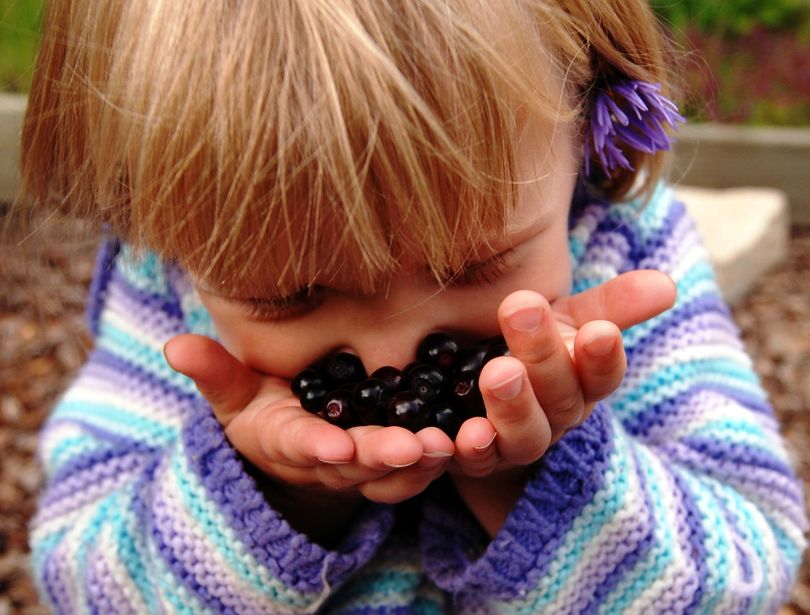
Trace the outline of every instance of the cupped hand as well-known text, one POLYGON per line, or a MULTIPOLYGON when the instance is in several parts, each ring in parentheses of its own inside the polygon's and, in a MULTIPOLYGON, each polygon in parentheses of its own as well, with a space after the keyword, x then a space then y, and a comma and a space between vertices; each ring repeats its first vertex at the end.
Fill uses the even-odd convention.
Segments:
POLYGON ((675 285, 665 273, 649 270, 626 273, 585 292, 549 302, 539 294, 529 291, 518 291, 507 296, 500 306, 498 315, 502 332, 510 351, 510 356, 500 357, 486 364, 479 378, 479 384, 486 407, 486 418, 471 418, 463 424, 455 441, 456 453, 451 471, 465 487, 476 483, 466 479, 497 475, 503 484, 505 470, 524 467, 539 459, 549 447, 567 432, 587 419, 598 401, 608 396, 620 386, 627 366, 620 331, 656 316, 672 306, 676 295, 675 285))
POLYGON ((186 334, 175 337, 166 344, 164 351, 167 361, 172 368, 192 379, 213 410, 231 444, 257 469, 268 476, 287 500, 294 497, 297 488, 303 501, 311 501, 313 495, 327 499, 330 494, 339 495, 337 500, 344 501, 346 492, 358 493, 373 501, 395 503, 416 495, 444 471, 454 452, 453 442, 437 428, 427 428, 415 434, 398 427, 362 426, 344 430, 303 409, 291 392, 288 381, 251 370, 215 341, 202 336, 186 334))

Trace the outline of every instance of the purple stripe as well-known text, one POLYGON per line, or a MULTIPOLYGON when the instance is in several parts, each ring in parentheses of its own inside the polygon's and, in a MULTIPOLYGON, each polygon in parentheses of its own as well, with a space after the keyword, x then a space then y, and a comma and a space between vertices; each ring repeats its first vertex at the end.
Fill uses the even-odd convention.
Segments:
POLYGON ((728 476, 738 475, 750 478, 759 477, 763 487, 775 487, 783 481, 775 481, 775 477, 770 473, 776 473, 791 480, 782 484, 791 487, 785 494, 792 494, 794 499, 800 500, 797 495, 798 491, 795 482, 795 475, 790 466, 767 451, 746 445, 694 436, 688 436, 681 439, 681 443, 700 454, 704 460, 708 458, 721 463, 734 464, 736 472, 729 472, 729 468, 725 468, 728 476))
POLYGON ((427 572, 442 589, 453 594, 469 593, 471 602, 482 594, 491 599, 514 599, 535 588, 557 555, 557 551, 583 509, 604 486, 604 477, 614 443, 609 408, 600 404, 582 425, 568 433, 537 462, 537 470, 527 486, 524 496, 518 503, 501 530, 488 547, 484 556, 476 559, 476 554, 470 553, 468 544, 458 542, 455 532, 448 532, 441 512, 433 511, 426 518, 423 528, 423 558, 427 572))
POLYGON ((115 286, 115 291, 121 293, 123 297, 122 303, 136 305, 139 309, 135 313, 147 315, 154 315, 155 310, 161 312, 174 321, 182 325, 183 314, 178 298, 167 284, 164 293, 150 293, 133 286, 118 269, 113 272, 111 281, 115 286))
MULTIPOLYGON (((155 397, 155 392, 159 392, 164 402, 166 416, 183 416, 187 410, 180 411, 175 409, 176 404, 185 404, 202 398, 199 394, 181 389, 168 380, 103 348, 95 348, 92 352, 88 362, 81 369, 79 379, 85 373, 102 378, 120 387, 134 388, 155 397)), ((167 364, 164 369, 170 370, 167 364)))
POLYGON ((622 424, 628 432, 635 436, 642 436, 647 435, 673 422, 682 420, 681 415, 685 412, 690 414, 694 411, 689 405, 695 403, 694 397, 703 392, 711 392, 744 406, 745 409, 771 416, 772 411, 770 406, 764 398, 749 395, 738 389, 725 385, 714 383, 696 382, 692 387, 673 396, 668 397, 656 404, 651 404, 642 411, 630 417, 622 416, 622 424))
POLYGON ((325 581, 332 585, 343 580, 348 573, 366 564, 389 531, 393 521, 393 511, 387 506, 369 506, 356 522, 352 533, 342 544, 354 546, 353 552, 345 553, 328 551, 292 530, 283 518, 270 508, 225 438, 221 426, 211 414, 205 402, 199 402, 195 417, 190 417, 184 428, 183 437, 189 466, 203 484, 212 500, 216 502, 231 528, 255 558, 286 585, 303 593, 321 592, 324 559, 328 558, 330 562, 325 581))
MULTIPOLYGON (((656 519, 652 516, 653 508, 650 504, 651 498, 643 471, 637 471, 636 476, 640 484, 639 489, 643 495, 645 518, 639 521, 636 531, 640 533, 643 527, 643 532, 635 547, 628 553, 621 560, 596 589, 582 612, 596 612, 603 601, 610 593, 623 579, 625 574, 636 566, 639 562, 643 560, 654 546, 656 519)), ((641 463, 632 451, 633 467, 640 467, 641 463)))
POLYGON ((708 552, 706 548, 706 542, 707 538, 700 520, 703 516, 690 489, 679 473, 674 472, 672 476, 678 489, 685 516, 687 534, 686 538, 690 548, 688 555, 696 568, 697 577, 699 581, 693 598, 686 606, 684 614, 695 613, 705 592, 705 580, 708 576, 708 570, 706 564, 708 557, 708 552))
POLYGON ((92 335, 97 337, 99 330, 99 323, 100 315, 104 305, 106 291, 112 274, 114 261, 120 250, 120 244, 117 240, 105 239, 101 244, 96 256, 95 267, 88 294, 88 299, 85 311, 85 318, 92 335))
POLYGON ((40 501, 40 510, 37 520, 38 525, 51 518, 56 514, 64 514, 64 510, 54 511, 50 508, 64 508, 60 505, 65 499, 70 502, 69 510, 74 510, 83 506, 97 497, 89 495, 89 488, 98 486, 104 481, 108 482, 106 492, 120 488, 123 482, 132 480, 132 474, 136 473, 149 462, 144 456, 121 451, 113 451, 108 449, 83 456, 68 463, 50 481, 50 487, 40 501))
POLYGON ((60 543, 50 552, 44 562, 42 577, 42 582, 54 608, 55 615, 71 615, 75 610, 75 606, 70 589, 73 585, 67 569, 68 561, 67 555, 63 555, 64 543, 60 543))

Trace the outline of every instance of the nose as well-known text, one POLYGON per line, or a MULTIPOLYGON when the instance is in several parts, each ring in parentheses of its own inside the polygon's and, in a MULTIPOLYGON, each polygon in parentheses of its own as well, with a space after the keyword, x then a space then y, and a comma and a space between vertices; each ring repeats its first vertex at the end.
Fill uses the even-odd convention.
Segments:
POLYGON ((451 312, 439 296, 418 297, 406 281, 389 287, 385 296, 366 298, 357 302, 356 309, 347 311, 351 316, 344 321, 345 330, 341 332, 344 343, 343 350, 356 354, 361 360, 367 372, 371 373, 380 367, 389 365, 401 369, 414 360, 418 345, 428 333, 439 330, 446 331, 449 324, 453 322, 451 312))
POLYGON ((354 320, 346 332, 347 343, 343 349, 358 356, 369 374, 381 367, 389 365, 401 369, 414 360, 419 343, 428 333, 436 329, 431 323, 418 317, 396 317, 386 321, 354 320))

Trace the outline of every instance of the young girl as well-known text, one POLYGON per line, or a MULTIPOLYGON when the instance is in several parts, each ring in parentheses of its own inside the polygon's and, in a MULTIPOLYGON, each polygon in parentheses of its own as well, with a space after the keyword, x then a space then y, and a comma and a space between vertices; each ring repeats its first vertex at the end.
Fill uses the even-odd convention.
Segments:
POLYGON ((58 613, 384 613, 499 612, 546 613, 773 612, 786 597, 804 545, 803 501, 769 406, 739 341, 691 223, 660 178, 668 131, 679 119, 669 102, 664 45, 645 0, 531 0, 183 2, 59 0, 52 2, 23 134, 23 184, 38 204, 104 222, 111 236, 101 251, 88 309, 96 348, 43 431, 40 456, 50 480, 32 525, 33 563, 42 594, 58 613), (307 365, 342 350, 359 356, 366 370, 411 363, 420 340, 439 330, 467 342, 502 334, 511 352, 486 364, 479 381, 487 416, 467 419, 453 440, 433 426, 417 432, 372 425, 342 429, 300 408, 289 380, 307 365))

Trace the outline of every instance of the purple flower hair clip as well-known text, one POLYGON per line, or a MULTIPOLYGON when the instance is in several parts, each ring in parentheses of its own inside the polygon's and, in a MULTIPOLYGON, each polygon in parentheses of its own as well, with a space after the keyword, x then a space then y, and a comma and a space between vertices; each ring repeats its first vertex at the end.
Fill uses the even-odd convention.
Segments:
POLYGON ((647 154, 670 149, 671 139, 664 125, 676 129, 678 124, 686 121, 673 102, 660 93, 660 85, 629 79, 609 83, 597 88, 590 107, 590 125, 585 137, 585 174, 590 178, 590 159, 593 154, 597 156, 605 173, 609 176, 619 167, 632 171, 633 166, 622 151, 622 145, 647 154))

